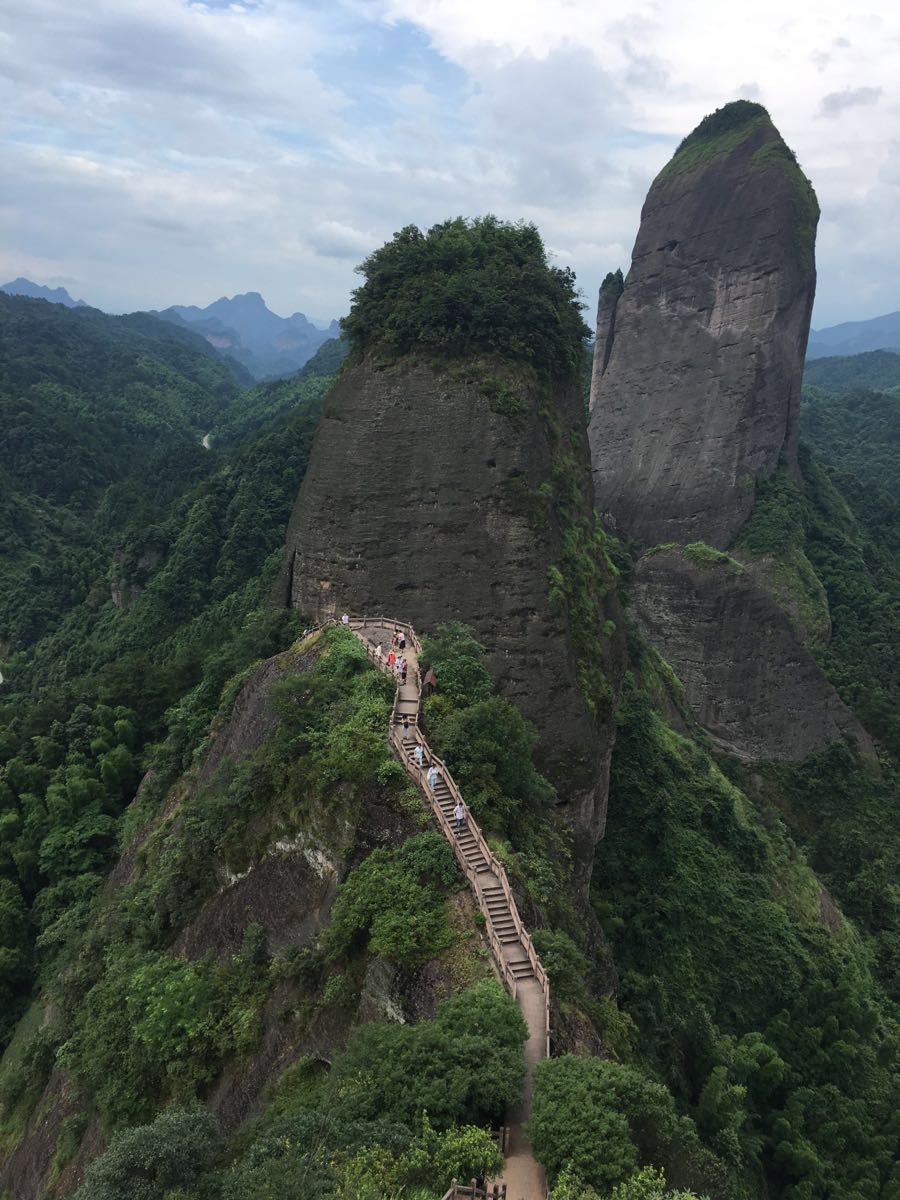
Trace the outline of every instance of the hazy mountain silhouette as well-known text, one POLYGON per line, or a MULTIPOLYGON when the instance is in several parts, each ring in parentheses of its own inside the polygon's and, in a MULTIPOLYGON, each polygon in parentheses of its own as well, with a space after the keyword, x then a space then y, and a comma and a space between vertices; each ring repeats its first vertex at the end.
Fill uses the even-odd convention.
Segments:
POLYGON ((206 337, 207 341, 222 353, 238 360, 257 378, 289 375, 304 365, 323 342, 341 334, 337 322, 333 321, 327 330, 320 330, 299 311, 284 319, 270 310, 259 292, 249 292, 229 298, 222 297, 204 308, 192 305, 174 305, 156 315, 164 319, 188 324, 206 337))
POLYGON ((846 356, 876 350, 900 351, 900 310, 867 320, 843 323, 811 332, 806 357, 812 359, 830 356, 846 356))
POLYGON ((17 278, 1 286, 0 291, 13 295, 19 295, 39 299, 43 299, 70 307, 88 307, 85 301, 78 299, 73 299, 64 287, 50 288, 36 283, 24 277, 17 278))

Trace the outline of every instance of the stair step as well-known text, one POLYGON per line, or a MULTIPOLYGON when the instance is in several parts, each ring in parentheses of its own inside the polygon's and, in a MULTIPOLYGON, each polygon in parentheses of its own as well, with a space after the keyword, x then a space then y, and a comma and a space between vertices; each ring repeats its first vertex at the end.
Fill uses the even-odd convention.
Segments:
POLYGON ((509 964, 513 975, 516 979, 521 979, 533 977, 533 970, 531 964, 527 961, 509 964))

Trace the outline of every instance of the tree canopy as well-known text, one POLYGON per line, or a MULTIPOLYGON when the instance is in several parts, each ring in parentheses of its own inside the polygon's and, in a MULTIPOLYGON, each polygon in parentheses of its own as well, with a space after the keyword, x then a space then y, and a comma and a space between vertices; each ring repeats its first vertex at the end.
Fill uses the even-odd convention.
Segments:
POLYGON ((355 350, 392 358, 408 355, 454 360, 489 355, 532 366, 541 373, 555 376, 575 373, 580 362, 582 341, 591 334, 583 320, 573 271, 551 265, 541 238, 534 224, 504 222, 490 215, 470 220, 458 216, 423 231, 409 224, 358 267, 366 282, 354 291, 351 311, 341 324, 355 350))

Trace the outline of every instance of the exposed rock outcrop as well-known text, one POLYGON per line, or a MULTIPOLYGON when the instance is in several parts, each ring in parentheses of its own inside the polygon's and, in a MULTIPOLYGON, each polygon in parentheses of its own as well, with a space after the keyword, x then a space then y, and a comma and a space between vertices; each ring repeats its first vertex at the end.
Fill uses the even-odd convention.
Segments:
POLYGON ((621 270, 608 273, 604 279, 599 291, 595 342, 590 393, 589 409, 593 409, 595 401, 600 389, 600 382, 609 362, 615 335, 617 305, 624 288, 624 283, 621 270))
POLYGON ((567 575, 563 524, 577 537, 591 537, 592 522, 589 467, 576 381, 555 388, 499 365, 489 368, 433 367, 405 358, 387 366, 365 358, 345 368, 329 396, 288 532, 283 599, 318 620, 343 611, 408 619, 422 632, 456 619, 471 626, 488 651, 488 664, 507 697, 519 706, 540 733, 541 767, 550 774, 570 808, 585 863, 604 826, 608 764, 613 734, 612 711, 623 665, 621 623, 610 571, 603 567, 607 596, 595 596, 596 640, 602 644, 609 687, 606 703, 592 705, 581 688, 577 641, 587 630, 573 627, 565 601, 551 604, 551 566, 567 575))
POLYGON ((795 467, 801 377, 815 287, 814 239, 819 210, 812 189, 763 107, 740 100, 707 117, 685 141, 653 183, 645 203, 630 269, 610 322, 598 330, 598 345, 611 332, 612 347, 593 384, 590 435, 597 507, 619 533, 644 544, 702 539, 713 546, 727 548, 753 508, 757 481, 769 475, 782 459, 795 467))
POLYGON ((720 747, 745 759, 802 760, 843 736, 853 739, 864 753, 873 751, 869 737, 833 688, 805 645, 790 617, 754 579, 752 573, 725 554, 675 547, 643 556, 633 574, 633 611, 643 632, 675 670, 684 686, 684 699, 696 719, 720 747))

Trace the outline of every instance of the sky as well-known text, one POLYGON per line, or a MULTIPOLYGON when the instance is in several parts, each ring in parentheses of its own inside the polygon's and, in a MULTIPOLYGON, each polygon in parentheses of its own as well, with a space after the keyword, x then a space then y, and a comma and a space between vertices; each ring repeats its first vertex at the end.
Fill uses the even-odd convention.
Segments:
POLYGON ((206 0, 0 0, 0 283, 21 274, 114 312, 195 303, 254 289, 282 316, 298 310, 319 321, 347 312, 359 261, 403 226, 491 212, 504 219, 535 221, 557 265, 574 268, 592 319, 598 284, 607 271, 628 265, 646 189, 684 135, 706 114, 738 96, 763 103, 816 188, 822 209, 818 240, 817 327, 900 309, 900 6, 893 0, 758 0, 742 6, 712 0, 375 0, 206 0))

